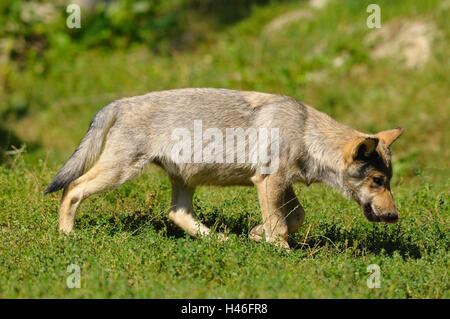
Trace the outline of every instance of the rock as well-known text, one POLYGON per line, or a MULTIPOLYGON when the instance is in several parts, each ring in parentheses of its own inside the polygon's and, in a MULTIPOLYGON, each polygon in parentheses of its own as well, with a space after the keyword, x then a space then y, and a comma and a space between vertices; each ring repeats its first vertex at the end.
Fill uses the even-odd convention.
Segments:
POLYGON ((382 28, 373 31, 365 38, 365 43, 373 47, 370 53, 373 58, 390 58, 403 60, 406 68, 419 68, 423 67, 430 57, 431 53, 431 45, 435 32, 434 25, 419 21, 397 21, 382 26, 382 28))
POLYGON ((50 3, 27 2, 23 2, 21 8, 21 20, 26 23, 41 22, 46 24, 50 23, 57 17, 58 13, 54 6, 50 3))
POLYGON ((329 0, 310 0, 309 2, 310 6, 316 9, 320 9, 324 7, 328 4, 329 0))

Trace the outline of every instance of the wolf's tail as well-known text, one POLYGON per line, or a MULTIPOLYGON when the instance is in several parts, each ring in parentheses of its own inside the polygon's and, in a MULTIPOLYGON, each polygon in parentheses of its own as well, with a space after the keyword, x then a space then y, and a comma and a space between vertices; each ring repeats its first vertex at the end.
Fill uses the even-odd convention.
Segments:
POLYGON ((77 148, 69 159, 59 171, 49 186, 45 190, 43 195, 51 193, 67 187, 70 183, 82 175, 95 161, 101 153, 107 134, 114 123, 116 119, 116 108, 114 104, 109 104, 99 111, 94 117, 86 134, 77 148))

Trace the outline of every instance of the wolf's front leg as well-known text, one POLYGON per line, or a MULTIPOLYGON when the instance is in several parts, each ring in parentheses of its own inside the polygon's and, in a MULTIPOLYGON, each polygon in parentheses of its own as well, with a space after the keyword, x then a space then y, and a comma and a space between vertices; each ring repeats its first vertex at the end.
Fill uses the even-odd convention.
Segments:
MULTIPOLYGON (((286 188, 284 195, 284 200, 281 208, 286 219, 289 234, 295 233, 302 224, 304 220, 305 214, 304 210, 297 198, 293 190, 292 185, 286 188)), ((256 226, 250 231, 249 238, 252 240, 259 241, 263 239, 264 235, 264 224, 259 224, 261 225, 256 226)))
POLYGON ((288 228, 288 234, 294 233, 298 230, 303 223, 305 216, 305 212, 303 208, 299 202, 291 185, 286 190, 284 196, 284 200, 282 208, 285 217, 287 222, 288 228))
POLYGON ((265 176, 256 176, 252 178, 252 180, 258 191, 258 195, 263 218, 263 225, 266 241, 273 242, 289 251, 287 239, 289 229, 286 217, 283 211, 283 206, 285 194, 285 185, 284 180, 281 176, 273 175, 269 175, 265 176))

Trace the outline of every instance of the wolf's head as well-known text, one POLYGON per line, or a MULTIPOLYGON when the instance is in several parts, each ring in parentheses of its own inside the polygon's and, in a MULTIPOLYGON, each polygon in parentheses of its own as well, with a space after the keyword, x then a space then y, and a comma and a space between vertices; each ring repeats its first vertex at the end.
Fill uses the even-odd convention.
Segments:
POLYGON ((379 222, 394 223, 398 221, 399 213, 395 206, 390 187, 390 180, 392 176, 392 171, 390 149, 391 144, 403 133, 403 128, 397 128, 391 130, 383 131, 378 134, 358 137, 347 144, 344 149, 344 157, 345 167, 343 173, 343 185, 345 190, 360 206, 367 219, 372 222, 379 222))

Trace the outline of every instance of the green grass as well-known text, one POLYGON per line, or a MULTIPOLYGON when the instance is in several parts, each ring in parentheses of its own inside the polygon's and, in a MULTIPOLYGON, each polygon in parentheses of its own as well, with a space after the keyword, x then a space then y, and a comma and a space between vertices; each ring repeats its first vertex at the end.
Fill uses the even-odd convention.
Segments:
POLYGON ((65 297, 231 298, 448 298, 448 196, 437 187, 429 183, 411 184, 400 183, 394 186, 397 204, 402 216, 400 223, 393 226, 368 223, 355 204, 322 186, 297 187, 296 191, 308 215, 301 230, 289 238, 293 252, 288 253, 278 250, 270 244, 250 242, 247 238, 248 230, 260 222, 256 193, 252 188, 224 188, 202 187, 197 193, 194 204, 201 220, 218 230, 226 230, 237 233, 230 242, 222 243, 214 238, 192 239, 176 228, 167 218, 170 192, 168 180, 160 169, 150 168, 138 179, 118 189, 86 200, 79 210, 75 232, 68 237, 57 233, 58 194, 45 198, 40 194, 45 181, 51 178, 50 171, 43 166, 38 169, 19 162, 13 171, 4 168, 1 172, 8 182, 3 188, 2 200, 0 273, 2 297, 65 297), (366 269, 369 264, 378 264, 381 268, 381 289, 369 289, 366 285, 367 274, 366 269), (72 263, 81 267, 81 289, 66 288, 67 268, 72 263))
POLYGON ((27 105, 27 112, 23 117, 2 123, 13 137, 27 146, 20 155, 6 155, 0 167, 0 297, 21 298, 135 298, 449 298, 449 127, 448 73, 449 30, 448 9, 442 9, 439 1, 380 1, 383 26, 405 20, 431 23, 436 30, 429 62, 421 69, 407 69, 394 59, 373 60, 364 39, 371 31, 365 25, 367 1, 334 1, 322 10, 314 11, 314 19, 295 22, 268 36, 263 29, 272 19, 290 10, 308 9, 305 2, 277 3, 256 7, 248 18, 214 31, 194 48, 168 55, 152 53, 144 46, 135 46, 126 50, 106 51, 97 49, 65 54, 50 48, 43 60, 37 60, 24 69, 14 67, 8 76, 9 94, 0 93, 0 101, 27 105), (59 193, 43 197, 43 190, 82 138, 93 115, 104 105, 116 98, 162 89, 197 86, 256 90, 291 95, 328 113, 338 120, 362 131, 373 132, 402 125, 406 133, 393 145, 394 175, 392 189, 401 217, 398 225, 370 224, 356 205, 324 185, 296 186, 295 191, 307 213, 305 223, 289 240, 293 252, 287 253, 265 243, 254 243, 247 239, 248 230, 261 222, 256 191, 249 187, 200 187, 195 195, 194 204, 198 217, 216 230, 236 233, 230 241, 223 243, 213 238, 191 239, 168 220, 167 213, 170 203, 170 184, 163 170, 151 166, 138 178, 117 189, 94 196, 81 204, 76 221, 76 231, 68 237, 57 232, 59 193), (81 289, 70 289, 66 287, 67 267, 75 263, 81 268, 81 289), (368 289, 366 267, 375 263, 381 267, 381 289, 368 289), (347 57, 342 67, 333 67, 333 60, 341 55, 347 57), (315 82, 310 75, 322 73, 326 75, 315 82))

